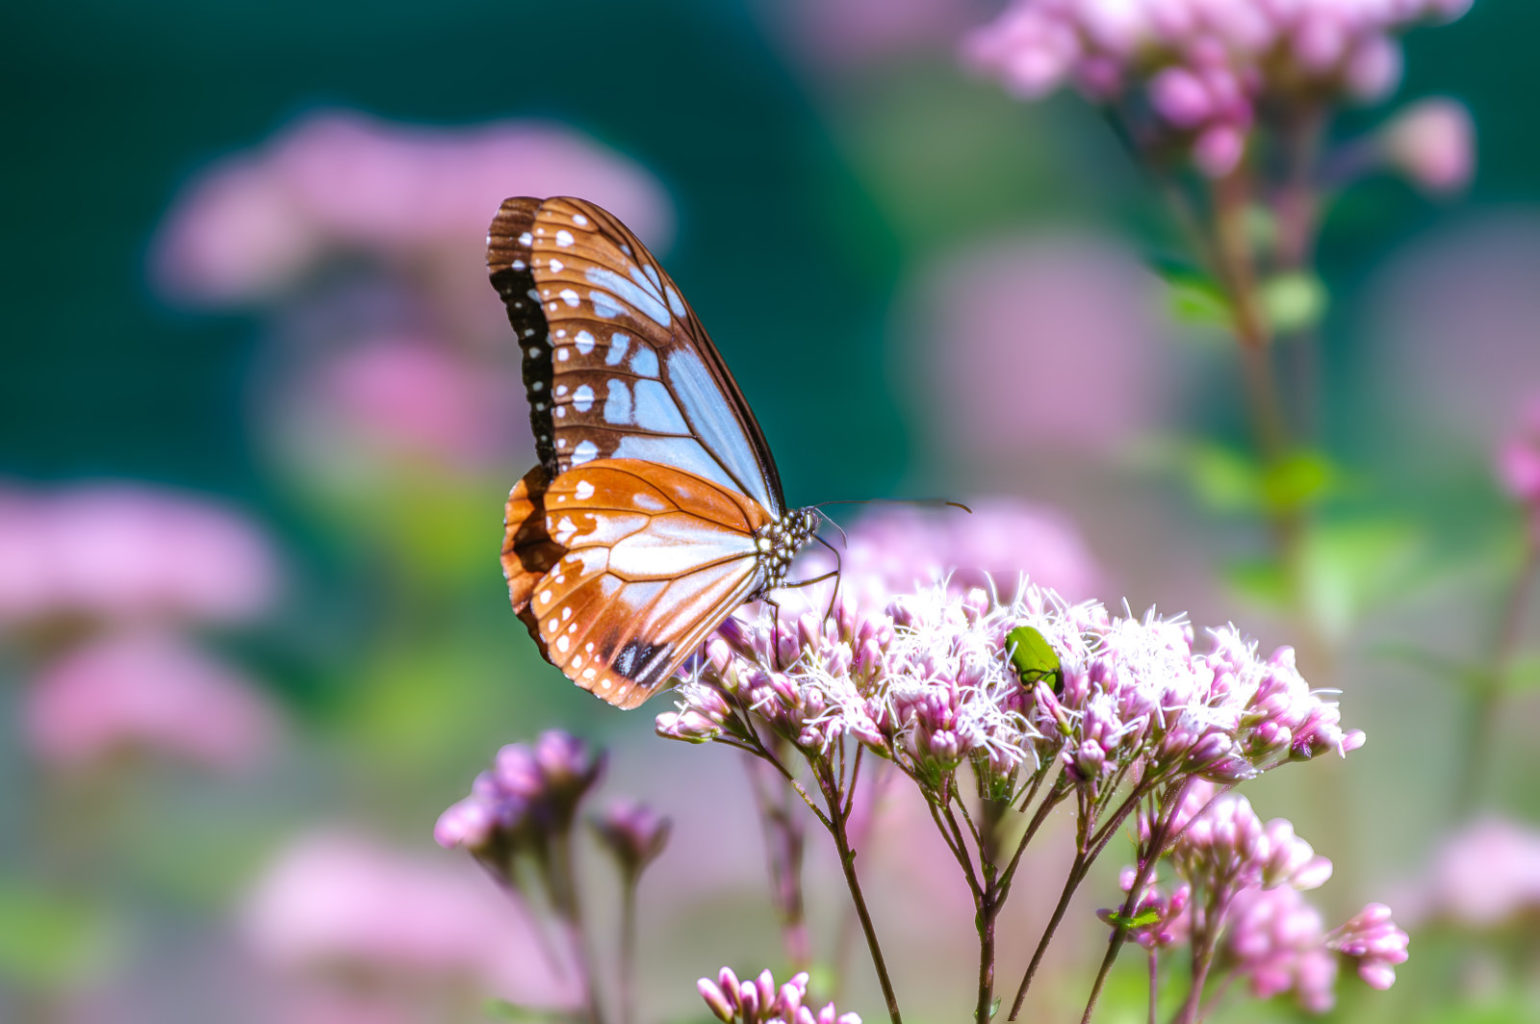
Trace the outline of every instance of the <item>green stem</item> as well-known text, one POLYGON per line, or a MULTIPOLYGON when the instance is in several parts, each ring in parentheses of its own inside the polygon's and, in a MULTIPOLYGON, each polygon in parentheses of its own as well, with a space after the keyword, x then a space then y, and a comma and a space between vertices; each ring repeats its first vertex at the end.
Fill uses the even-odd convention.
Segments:
POLYGON ((825 820, 836 845, 841 867, 860 922, 887 1007, 891 1024, 901 1024, 901 1012, 876 932, 855 869, 855 852, 849 842, 848 819, 841 811, 842 797, 837 784, 824 765, 822 770, 815 769, 830 815, 825 820))
POLYGON ((1496 736, 1500 723, 1503 700, 1521 639, 1525 611, 1536 577, 1540 572, 1540 544, 1532 531, 1528 536, 1521 566, 1509 592, 1493 647, 1492 668, 1476 695, 1459 783, 1455 789, 1455 814, 1468 813, 1476 804, 1491 772, 1496 736))

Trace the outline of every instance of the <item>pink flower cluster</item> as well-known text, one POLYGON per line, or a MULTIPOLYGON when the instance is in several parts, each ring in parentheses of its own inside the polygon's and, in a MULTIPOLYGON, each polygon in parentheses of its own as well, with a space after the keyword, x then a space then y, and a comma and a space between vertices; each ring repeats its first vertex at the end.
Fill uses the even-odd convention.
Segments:
POLYGON ((321 833, 301 837, 278 854, 247 899, 242 921, 244 935, 261 960, 286 977, 309 980, 332 970, 336 982, 429 985, 460 991, 462 998, 479 998, 489 991, 528 1005, 567 1007, 575 995, 547 965, 535 934, 501 901, 487 899, 485 880, 462 864, 418 859, 354 834, 321 833))
POLYGON ((257 686, 237 669, 200 650, 184 630, 190 626, 236 624, 260 615, 274 599, 278 574, 274 550, 253 524, 216 503, 142 485, 99 483, 48 489, 0 485, 0 640, 12 640, 35 657, 21 709, 29 746, 42 762, 74 769, 99 764, 123 754, 160 754, 209 768, 232 769, 249 765, 271 744, 277 730, 277 717, 257 686))
POLYGON ((1334 1004, 1338 963, 1328 946, 1322 914, 1295 888, 1283 887, 1269 890, 1247 889, 1234 893, 1226 913, 1226 927, 1219 951, 1220 970, 1229 970, 1245 981, 1252 996, 1263 999, 1290 993, 1303 1008, 1312 1013, 1326 1013, 1334 1004))
POLYGON ((141 629, 116 632, 91 640, 47 662, 30 682, 23 713, 28 743, 42 760, 55 765, 76 767, 102 762, 118 755, 151 752, 210 768, 237 769, 253 763, 270 746, 277 730, 276 717, 254 683, 237 670, 205 654, 169 630, 141 629))
POLYGON ((941 582, 895 598, 880 611, 844 604, 825 620, 812 611, 794 618, 768 608, 738 612, 708 644, 706 657, 681 687, 678 710, 658 716, 657 729, 662 736, 699 742, 723 738, 752 743, 751 716, 811 754, 825 752, 834 741, 848 735, 920 778, 937 778, 967 761, 1003 776, 1058 759, 1076 781, 1094 788, 1139 764, 1148 783, 1192 773, 1229 782, 1329 751, 1345 754, 1363 743, 1362 732, 1342 730, 1337 704, 1310 690, 1285 647, 1265 659, 1231 627, 1211 631, 1206 649, 1196 648, 1191 626, 1179 619, 1115 616, 1097 602, 1071 604, 1051 590, 1023 582, 1009 598, 981 588, 961 593, 941 582), (1035 629, 1061 662, 1055 677, 1024 681, 1011 663, 1010 633, 1021 626, 1035 629))
MULTIPOLYGON (((1167 853, 1179 876, 1191 886, 1209 892, 1231 892, 1249 888, 1272 889, 1284 884, 1301 891, 1319 887, 1330 877, 1332 865, 1326 858, 1316 855, 1310 845, 1295 834, 1292 823, 1282 818, 1263 823, 1246 798, 1230 792, 1216 796, 1212 783, 1192 783, 1174 813, 1173 831, 1181 830, 1167 853)), ((1148 823, 1141 821, 1141 835, 1149 833, 1148 823)))
POLYGON ((1195 163, 1209 175, 1222 176, 1237 166, 1261 106, 1344 94, 1365 101, 1386 95, 1400 79, 1401 53, 1392 36, 1421 21, 1459 17, 1471 0, 1016 0, 997 20, 969 36, 965 54, 972 65, 999 78, 1017 95, 1034 98, 1071 83, 1098 103, 1137 100, 1151 112, 1162 135, 1189 143, 1195 163))
POLYGON ((248 521, 216 503, 150 487, 116 483, 92 483, 47 490, 0 484, 0 630, 63 620, 101 622, 165 620, 200 623, 228 623, 249 619, 267 608, 277 586, 275 556, 264 536, 248 521))
MULTIPOLYGON (((946 578, 955 589, 987 587, 992 573, 1011 574, 1023 570, 1065 594, 1083 595, 1092 592, 1100 574, 1082 536, 1072 523, 1049 509, 1009 498, 986 498, 968 502, 971 512, 956 508, 924 509, 909 507, 877 508, 866 513, 848 530, 848 543, 840 554, 841 592, 855 592, 867 599, 946 578)), ((807 560, 809 576, 834 568, 833 559, 823 556, 807 560)))
MULTIPOLYGON (((1321 916, 1300 894, 1324 883, 1333 871, 1330 861, 1316 854, 1284 818, 1263 823, 1243 796, 1219 792, 1211 782, 1191 782, 1178 805, 1170 809, 1166 828, 1178 834, 1164 854, 1180 882, 1167 894, 1151 879, 1133 909, 1130 937, 1148 949, 1164 949, 1182 943, 1215 951, 1214 971, 1244 979, 1253 995, 1261 999, 1291 992, 1305 1009, 1319 1014, 1332 1007, 1339 956, 1355 960, 1361 978, 1375 988, 1386 989, 1394 982, 1394 966, 1407 960, 1408 935, 1394 924, 1386 907, 1372 903, 1342 927, 1328 933, 1321 916)), ((1146 844, 1157 824, 1143 814, 1138 828, 1146 844)), ((1124 870, 1120 886, 1127 893, 1137 877, 1132 868, 1124 870)), ((1114 921, 1112 911, 1102 911, 1103 920, 1114 921)))
POLYGON ((1417 920, 1441 920, 1476 929, 1498 928, 1515 921, 1540 919, 1540 831, 1528 824, 1491 816, 1475 821, 1444 841, 1431 866, 1409 894, 1417 920))
POLYGON ((579 739, 557 729, 543 733, 532 746, 509 744, 499 750, 492 769, 477 775, 470 795, 441 813, 434 830, 435 840, 446 849, 462 847, 493 860, 500 869, 507 859, 548 834, 569 828, 580 802, 603 773, 605 758, 590 751, 579 739))
POLYGON ((316 363, 283 398, 273 420, 297 458, 313 461, 317 478, 338 477, 338 466, 349 466, 354 472, 382 458, 404 465, 503 466, 514 454, 508 449, 519 444, 524 393, 517 379, 500 360, 461 350, 443 339, 413 332, 389 332, 313 355, 316 363))
POLYGON ((701 978, 696 987, 714 1015, 725 1024, 861 1024, 861 1018, 855 1013, 840 1013, 832 1002, 816 1012, 806 1003, 809 974, 800 972, 778 987, 768 968, 753 980, 740 981, 731 968, 723 967, 716 980, 701 978))
POLYGON ((1517 428, 1500 444, 1497 460, 1499 481, 1507 493, 1529 511, 1534 530, 1540 537, 1540 400, 1535 400, 1524 410, 1517 428))
POLYGON ((494 124, 470 129, 439 129, 391 124, 351 112, 326 112, 300 120, 259 150, 237 154, 198 178, 176 202, 154 247, 157 276, 165 292, 181 300, 215 305, 260 300, 287 287, 329 254, 366 252, 403 262, 448 249, 464 258, 450 261, 455 273, 474 271, 487 222, 508 194, 574 194, 592 198, 612 210, 649 242, 667 234, 669 202, 650 176, 625 159, 563 126, 536 122, 494 124))

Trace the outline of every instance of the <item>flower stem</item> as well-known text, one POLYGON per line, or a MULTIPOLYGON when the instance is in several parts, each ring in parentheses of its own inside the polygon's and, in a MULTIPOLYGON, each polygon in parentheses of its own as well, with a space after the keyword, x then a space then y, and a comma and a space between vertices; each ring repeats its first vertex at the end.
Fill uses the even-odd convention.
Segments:
POLYGON ((975 1024, 989 1024, 994 997, 996 946, 996 922, 1006 896, 999 866, 1001 819, 1010 806, 1010 800, 992 800, 986 797, 982 801, 979 816, 979 855, 983 884, 977 903, 977 924, 979 935, 979 964, 977 997, 975 1005, 975 1024))
POLYGON ((585 995, 584 1019, 591 1024, 600 1024, 604 1020, 592 955, 583 925, 581 904, 577 885, 570 826, 554 831, 550 839, 550 855, 546 867, 546 881, 552 905, 562 923, 585 995))
POLYGON ((1012 1021, 1016 1020, 1022 1008, 1027 992, 1044 957, 1053 935, 1064 916, 1072 898, 1089 867, 1089 859, 1078 852, 1067 876, 1058 901, 1050 918, 1042 933, 1016 992, 1008 1017, 1012 1021))
POLYGON ((1227 909, 1227 902, 1222 899, 1217 899, 1205 918, 1200 938, 1193 952, 1192 986, 1176 1019, 1179 1024, 1197 1024, 1208 976, 1214 960, 1215 949, 1227 909))
POLYGON ((841 866, 857 915, 866 938, 875 971, 886 1002, 891 1024, 901 1024, 901 1014, 896 996, 855 868, 855 853, 850 844, 848 832, 848 817, 842 813, 842 797, 836 780, 832 778, 827 763, 815 768, 829 812, 826 823, 835 842, 841 866))
POLYGON ((1157 951, 1152 947, 1148 952, 1148 983, 1149 989, 1148 1024, 1156 1024, 1159 989, 1159 965, 1157 951))
MULTIPOLYGON (((1163 801, 1157 823, 1151 828, 1149 838, 1138 859, 1137 871, 1119 915, 1120 921, 1127 921, 1132 917, 1141 893, 1152 875, 1168 844, 1177 837, 1170 832, 1173 819, 1192 781, 1191 776, 1175 787, 1163 801)), ((1127 938, 1127 927, 1116 923, 1109 938, 1108 947, 1093 983, 1082 1018, 1082 1024, 1089 1024, 1097 1002, 1111 968, 1127 938)), ((1228 787, 1224 787, 1213 795, 1198 813, 1203 813, 1228 787)), ((1124 806, 1122 813, 1127 814, 1135 803, 1131 798, 1124 806)), ((1100 846, 1095 847, 1096 853, 1105 847, 1105 837, 1100 846)))
POLYGON ((805 914, 805 903, 802 884, 802 870, 805 847, 805 836, 787 801, 794 796, 789 792, 780 800, 767 789, 760 777, 760 765, 751 760, 746 765, 764 836, 772 899, 780 922, 783 944, 793 972, 807 970, 811 963, 810 943, 805 914))
POLYGON ((623 881, 618 988, 618 1024, 632 1024, 635 1018, 636 986, 636 949, 638 876, 628 871, 627 876, 623 881))
POLYGON ((1489 776, 1502 703, 1521 638, 1524 615, 1535 580, 1540 571, 1540 539, 1532 531, 1528 536, 1520 569, 1510 589, 1493 647, 1492 668, 1476 695, 1459 783, 1455 790, 1455 810, 1457 815, 1474 807, 1489 776))

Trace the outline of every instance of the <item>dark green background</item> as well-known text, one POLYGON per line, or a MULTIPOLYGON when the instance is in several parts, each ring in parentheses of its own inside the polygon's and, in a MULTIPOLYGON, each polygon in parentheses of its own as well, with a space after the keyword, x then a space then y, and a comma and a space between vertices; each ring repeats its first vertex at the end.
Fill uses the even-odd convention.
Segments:
MULTIPOLYGON (((534 115, 573 123, 652 168, 677 197, 682 228, 668 260, 741 378, 781 458, 791 500, 885 493, 907 469, 910 446, 882 370, 886 302, 905 263, 977 226, 1088 215, 1108 206, 1103 185, 1137 188, 1087 110, 1069 100, 1017 115, 991 84, 969 81, 938 54, 825 81, 794 68, 756 10, 731 0, 480 2, 337 4, 99 3, 11 4, 0 17, 6 123, 6 371, 0 375, 0 472, 31 478, 112 473, 176 482, 261 499, 243 408, 242 376, 258 339, 251 318, 171 313, 150 294, 142 263, 149 237, 180 185, 212 158, 253 144, 315 106, 356 107, 387 118, 445 124, 534 115), (1031 148, 984 130, 931 139, 926 104, 963 89, 999 124, 1036 132, 1031 148), (847 129, 888 119, 901 131, 906 106, 914 106, 918 167, 882 166, 847 129)), ((1403 97, 1439 90, 1467 100, 1480 126, 1480 175, 1472 202, 1494 205, 1537 198, 1533 97, 1540 94, 1540 62, 1532 58, 1540 10, 1523 0, 1484 0, 1458 25, 1410 36, 1403 97)), ((1325 247, 1339 305, 1377 255, 1441 215, 1400 186, 1373 190, 1325 247)))

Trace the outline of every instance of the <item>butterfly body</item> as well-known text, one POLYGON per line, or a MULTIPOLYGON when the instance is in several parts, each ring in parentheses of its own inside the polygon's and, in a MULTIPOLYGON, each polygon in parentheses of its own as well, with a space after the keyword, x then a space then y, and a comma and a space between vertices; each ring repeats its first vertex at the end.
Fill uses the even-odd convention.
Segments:
POLYGON ((737 607, 783 583, 792 558, 817 528, 815 511, 787 509, 773 458, 747 403, 693 312, 645 247, 611 214, 583 200, 514 198, 505 201, 488 234, 488 266, 523 351, 523 371, 539 463, 514 488, 507 503, 503 563, 513 605, 546 657, 577 683, 612 704, 632 708, 657 691, 716 626, 737 607))

